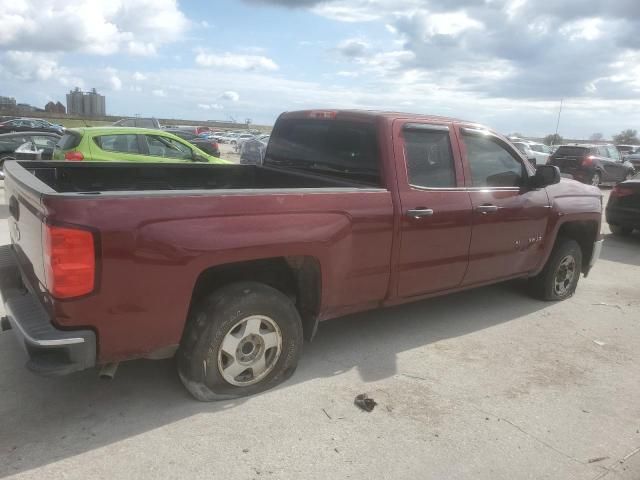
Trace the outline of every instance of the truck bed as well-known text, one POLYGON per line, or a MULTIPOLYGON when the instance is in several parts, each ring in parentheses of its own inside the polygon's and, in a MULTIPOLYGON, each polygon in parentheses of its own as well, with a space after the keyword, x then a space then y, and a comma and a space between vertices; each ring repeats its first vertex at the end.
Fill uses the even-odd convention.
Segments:
POLYGON ((57 193, 86 193, 183 190, 224 190, 265 189, 370 187, 355 182, 277 168, 254 165, 171 164, 95 163, 45 162, 17 162, 25 169, 57 193))

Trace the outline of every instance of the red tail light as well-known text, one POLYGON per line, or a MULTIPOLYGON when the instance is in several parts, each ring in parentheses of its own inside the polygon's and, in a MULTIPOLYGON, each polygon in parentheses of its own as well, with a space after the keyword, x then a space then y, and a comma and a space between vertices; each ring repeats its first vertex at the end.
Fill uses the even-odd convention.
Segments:
POLYGON ((211 145, 212 148, 217 149, 219 148, 219 146, 217 142, 212 142, 211 145))
POLYGON ((582 161, 582 166, 585 167, 592 166, 594 163, 594 156, 586 156, 582 161))
POLYGON ((84 160, 84 157, 82 153, 78 151, 67 151, 64 156, 65 160, 70 161, 80 161, 84 160))
POLYGON ((47 289, 54 297, 62 299, 76 297, 93 292, 95 281, 95 252, 93 234, 88 231, 78 229, 44 225, 44 259, 46 283, 47 289))
POLYGON ((618 185, 611 190, 610 197, 615 198, 619 198, 629 196, 634 194, 635 193, 634 189, 618 185))

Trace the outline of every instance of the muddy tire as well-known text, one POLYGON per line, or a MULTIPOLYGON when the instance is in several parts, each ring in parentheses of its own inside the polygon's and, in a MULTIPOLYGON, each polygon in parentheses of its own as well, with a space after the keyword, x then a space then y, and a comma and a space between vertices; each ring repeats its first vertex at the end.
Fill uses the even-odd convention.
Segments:
POLYGON ((261 283, 253 282, 239 282, 221 288, 200 301, 191 311, 177 355, 178 372, 184 386, 199 401, 210 401, 230 399, 255 394, 269 389, 283 382, 294 373, 301 353, 303 340, 301 319, 291 299, 278 290, 261 283))
POLYGON ((557 301, 564 300, 572 296, 575 291, 580 278, 582 263, 582 252, 578 243, 574 240, 560 237, 557 240, 553 250, 544 268, 538 275, 530 280, 530 291, 537 298, 548 301, 557 301))

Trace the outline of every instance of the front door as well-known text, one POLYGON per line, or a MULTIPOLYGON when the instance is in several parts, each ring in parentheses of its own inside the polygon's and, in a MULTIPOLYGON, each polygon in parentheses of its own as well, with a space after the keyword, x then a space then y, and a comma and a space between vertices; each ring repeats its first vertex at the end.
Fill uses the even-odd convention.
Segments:
POLYGON ((627 170, 623 163, 621 155, 615 147, 609 145, 600 147, 600 149, 605 150, 602 153, 605 158, 601 159, 605 172, 605 175, 602 181, 609 182, 619 182, 624 180, 627 174, 627 170))
POLYGON ((451 124, 439 124, 400 120, 395 120, 394 125, 394 151, 397 161, 398 186, 402 211, 400 222, 400 247, 398 263, 398 295, 405 298, 457 287, 461 284, 468 262, 468 253, 471 236, 471 205, 469 195, 464 186, 462 166, 458 149, 453 136, 451 124))
POLYGON ((469 267, 464 279, 464 285, 479 284, 528 272, 537 266, 542 252, 542 245, 547 225, 550 205, 545 189, 530 190, 522 187, 528 176, 532 173, 525 165, 519 154, 500 138, 484 131, 471 128, 459 128, 464 161, 465 175, 473 209, 472 238, 469 255, 469 267))

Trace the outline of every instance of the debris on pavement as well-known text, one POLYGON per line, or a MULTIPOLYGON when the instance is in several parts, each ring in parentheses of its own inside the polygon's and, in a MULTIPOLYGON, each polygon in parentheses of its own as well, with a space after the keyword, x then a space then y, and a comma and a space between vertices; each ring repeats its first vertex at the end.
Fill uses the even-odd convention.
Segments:
POLYGON ((354 404, 364 411, 369 412, 373 411, 373 410, 377 404, 374 399, 368 397, 366 393, 364 394, 360 394, 355 397, 354 404))
POLYGON ((598 457, 589 459, 588 462, 589 463, 594 463, 599 462, 610 458, 608 456, 604 456, 602 457, 598 457))
POLYGON ((327 417, 331 420, 332 418, 328 412, 323 408, 322 409, 322 410, 327 417))

